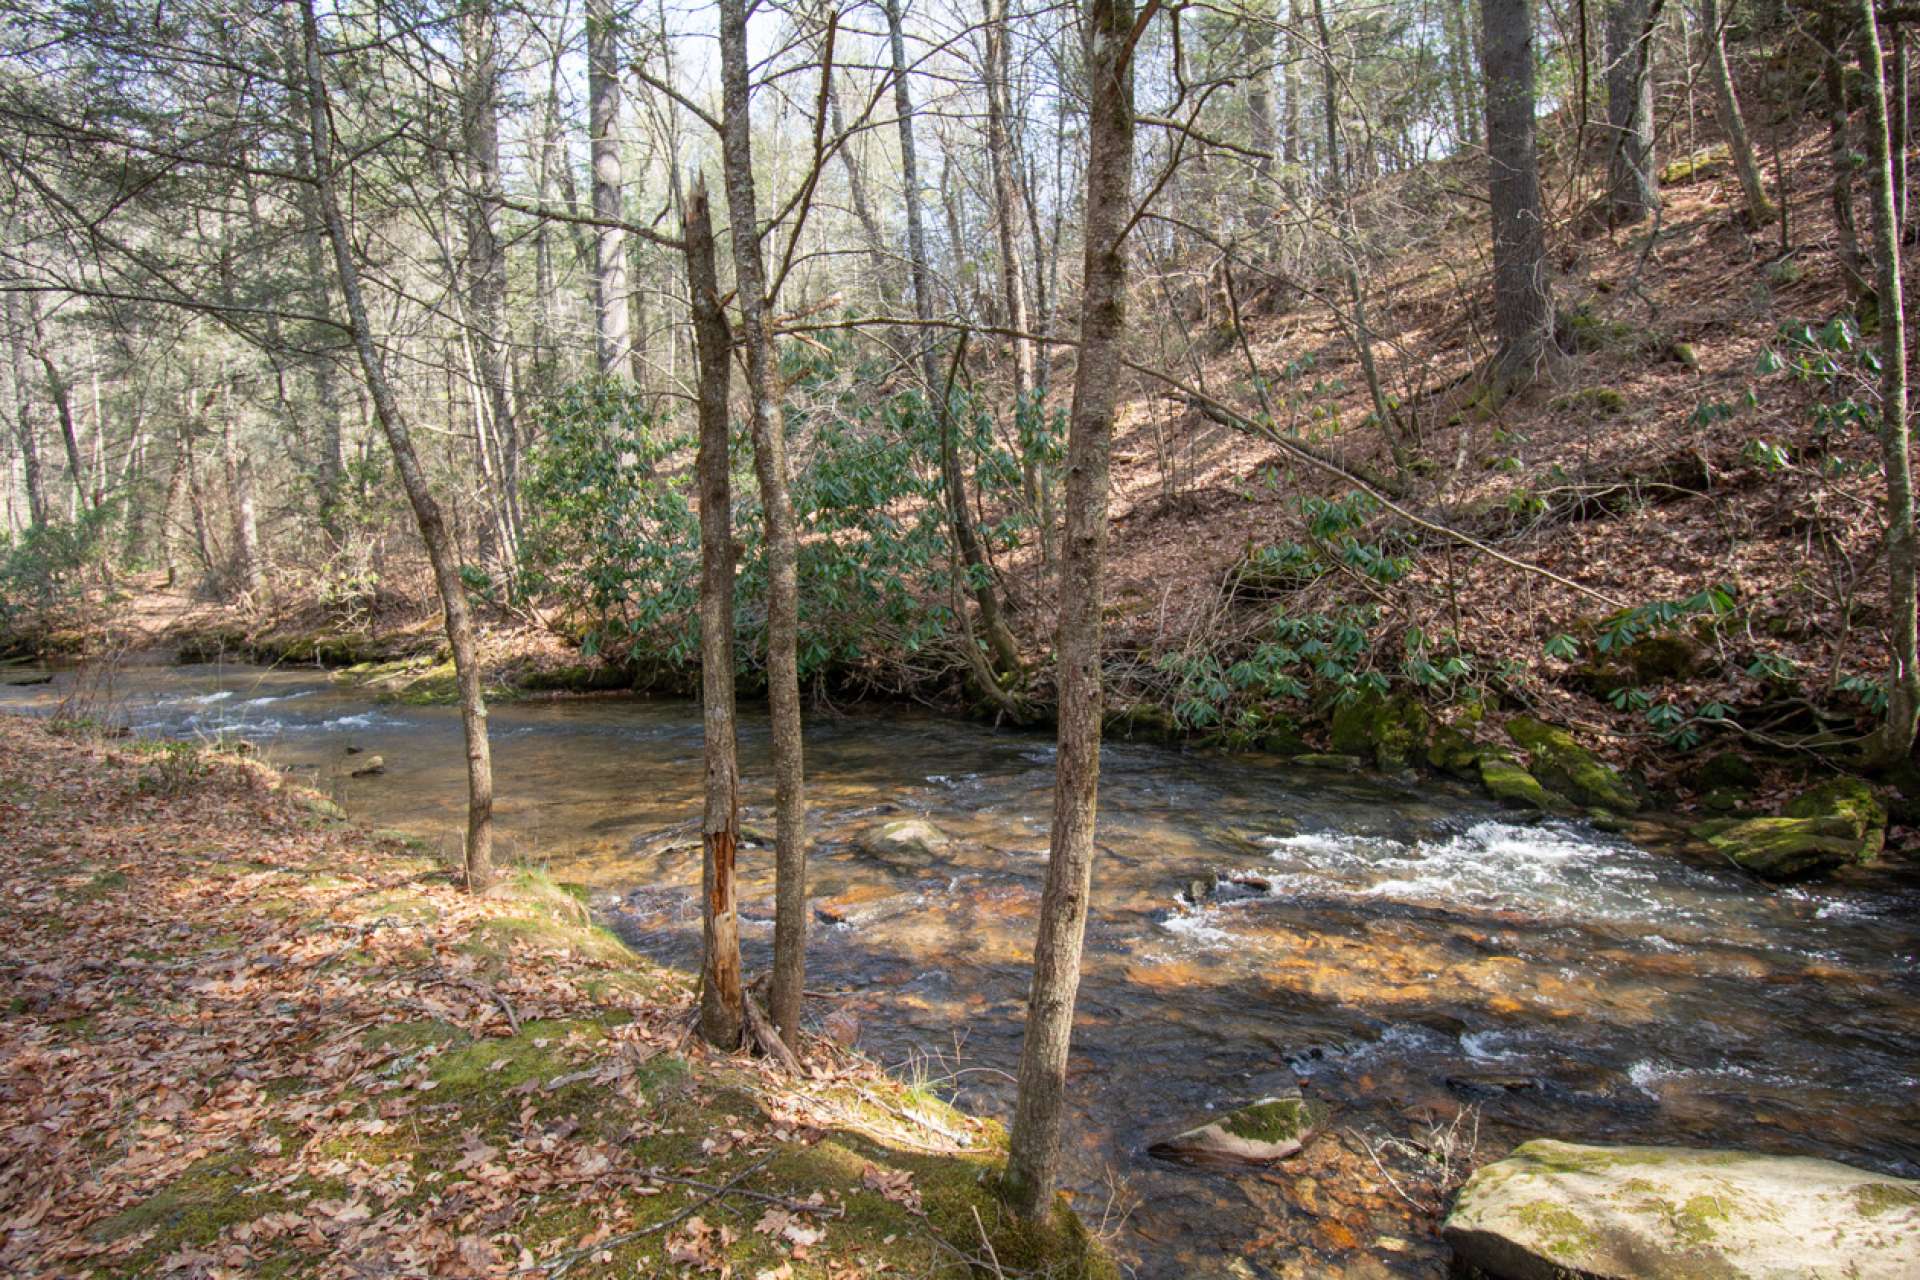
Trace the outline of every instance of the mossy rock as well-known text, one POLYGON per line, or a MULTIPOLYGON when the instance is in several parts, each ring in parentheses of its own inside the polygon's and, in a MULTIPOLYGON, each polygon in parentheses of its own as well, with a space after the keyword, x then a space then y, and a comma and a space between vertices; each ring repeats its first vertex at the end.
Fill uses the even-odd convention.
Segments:
POLYGON ((1732 159, 1729 144, 1721 143, 1672 161, 1660 169, 1659 185, 1672 187, 1719 176, 1730 170, 1732 159))
POLYGON ((1739 867, 1763 879, 1785 881, 1808 877, 1856 861, 1862 845, 1851 821, 1842 817, 1766 817, 1749 819, 1717 819, 1696 825, 1692 831, 1739 867))
POLYGON ((1709 1149, 1586 1146, 1550 1140, 1526 1142, 1505 1159, 1482 1166, 1460 1191, 1443 1229, 1460 1262, 1503 1280, 1558 1280, 1570 1276, 1667 1280, 1749 1280, 1793 1276, 1844 1276, 1859 1280, 1908 1280, 1920 1251, 1920 1184, 1824 1160, 1709 1149))
POLYGON ((1477 759, 1478 774, 1483 785, 1497 800, 1508 807, 1546 811, 1556 811, 1565 807, 1565 802, 1550 794, 1538 780, 1508 754, 1484 750, 1477 759))
POLYGON ((1641 805, 1638 797, 1622 773, 1598 760, 1592 753, 1579 746, 1567 731, 1526 715, 1510 720, 1506 726, 1509 736, 1529 753, 1530 770, 1544 785, 1583 806, 1627 814, 1635 813, 1641 805))
POLYGON ((1478 764, 1484 748, 1464 733, 1449 725, 1442 724, 1434 726, 1426 754, 1427 763, 1433 768, 1466 778, 1478 777, 1478 764))
POLYGON ((1411 695, 1401 694, 1390 697, 1362 696, 1337 707, 1332 717, 1331 742, 1334 753, 1372 759, 1382 771, 1402 771, 1425 754, 1432 721, 1426 706, 1411 695))
POLYGON ((1796 818, 1834 817, 1846 820, 1854 834, 1863 841, 1862 861, 1876 856, 1883 849, 1888 811, 1865 780, 1852 777, 1838 777, 1804 792, 1785 807, 1785 815, 1796 818))
POLYGON ((1617 389, 1603 386, 1586 387, 1558 398, 1551 402, 1550 407, 1562 411, 1584 411, 1607 417, 1617 416, 1626 412, 1629 406, 1628 398, 1617 389))
POLYGON ((1189 1163, 1233 1165, 1270 1163, 1298 1153, 1324 1120, 1324 1112, 1298 1095, 1267 1097, 1150 1146, 1150 1155, 1189 1163))

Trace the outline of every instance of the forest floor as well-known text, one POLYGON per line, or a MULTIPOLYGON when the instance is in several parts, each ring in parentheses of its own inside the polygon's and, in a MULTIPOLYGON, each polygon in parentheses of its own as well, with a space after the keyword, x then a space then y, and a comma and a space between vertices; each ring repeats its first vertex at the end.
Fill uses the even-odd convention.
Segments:
POLYGON ((1064 1224, 1044 1238, 1006 1223, 987 1184, 1003 1145, 998 1127, 955 1112, 817 1039, 808 1045, 804 1079, 744 1057, 711 1052, 691 1033, 692 999, 686 979, 641 961, 596 927, 566 888, 524 872, 483 897, 467 894, 400 838, 366 832, 260 765, 182 745, 109 740, 0 716, 0 880, 10 908, 0 920, 0 1112, 0 1272, 10 1275, 606 1276, 644 1274, 829 1277, 965 1275, 991 1248, 1006 1265, 1057 1264, 1059 1275, 1107 1273, 1087 1237, 1064 1224))

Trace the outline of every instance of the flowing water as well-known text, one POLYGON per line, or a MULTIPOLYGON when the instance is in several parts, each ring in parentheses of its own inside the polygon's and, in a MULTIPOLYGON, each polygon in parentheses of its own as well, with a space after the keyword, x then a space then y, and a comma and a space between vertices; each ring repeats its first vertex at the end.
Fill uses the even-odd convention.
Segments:
MULTIPOLYGON (((1447 1253, 1433 1236, 1443 1160, 1494 1157, 1528 1136, 1731 1146, 1826 1156, 1912 1177, 1920 1171, 1920 880, 1909 868, 1859 872, 1843 883, 1763 891, 1731 869, 1643 849, 1580 824, 1524 823, 1455 785, 1291 769, 1278 761, 1113 744, 1104 752, 1096 881, 1070 1073, 1069 1180, 1082 1216, 1113 1226, 1116 1251, 1143 1275, 1442 1275, 1447 1253), (1165 1165, 1146 1146, 1221 1109, 1296 1085, 1332 1109, 1328 1133, 1278 1171, 1219 1172, 1165 1165), (1189 883, 1219 876, 1220 888, 1191 903, 1189 883)), ((859 1018, 859 1048, 985 1114, 1009 1113, 1033 923, 1044 867, 1054 748, 1048 738, 903 713, 812 716, 807 735, 816 911, 809 958, 814 1017, 843 1007, 859 1018), (952 838, 931 856, 870 856, 859 836, 897 817, 926 818, 952 838)), ((491 714, 503 849, 594 887, 606 917, 637 949, 690 969, 697 963, 701 730, 696 707, 685 702, 606 698, 501 705, 491 714)), ((111 700, 135 732, 172 736, 239 733, 365 820, 454 846, 465 806, 458 719, 453 709, 382 706, 311 671, 186 667, 123 671, 111 700), (350 777, 372 752, 385 758, 384 774, 350 777)), ((771 942, 771 860, 750 807, 742 869, 743 937, 750 969, 764 968, 771 942)), ((765 720, 743 717, 742 764, 749 802, 767 802, 765 720)), ((46 685, 0 688, 0 709, 49 710, 71 690, 71 674, 46 685)))

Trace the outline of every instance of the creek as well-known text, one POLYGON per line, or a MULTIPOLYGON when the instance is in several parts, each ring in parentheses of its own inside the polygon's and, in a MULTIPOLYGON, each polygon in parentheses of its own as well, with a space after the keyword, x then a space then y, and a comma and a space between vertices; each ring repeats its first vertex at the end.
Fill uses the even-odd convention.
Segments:
MULTIPOLYGON (((1526 1137, 1722 1146, 1823 1156, 1908 1177, 1920 1176, 1920 886, 1912 867, 1856 871, 1841 881, 1766 891, 1730 867, 1636 846, 1581 824, 1521 821, 1453 783, 1290 768, 1281 761, 1111 743, 1103 755, 1095 884, 1072 1058, 1068 1170, 1074 1204, 1141 1276, 1442 1276, 1448 1253, 1434 1236, 1443 1163, 1495 1158, 1526 1137), (1150 1158, 1146 1146, 1219 1110, 1295 1085, 1331 1110, 1327 1133, 1278 1170, 1194 1170, 1150 1158), (1220 885, 1190 902, 1192 881, 1220 885)), ((894 710, 810 715, 806 738, 815 908, 809 955, 810 1017, 844 1008, 859 1021, 859 1049, 977 1113, 1010 1115, 1035 911, 1044 870, 1054 751, 1050 738, 894 710), (875 856, 860 837, 897 818, 924 818, 951 838, 933 851, 875 856)), ((686 969, 697 966, 701 719, 687 702, 601 697, 501 704, 491 714, 502 852, 592 888, 603 919, 639 951, 686 969)), ((140 735, 242 737, 361 819, 455 849, 464 811, 464 765, 455 710, 382 704, 313 670, 131 666, 83 694, 140 735), (384 772, 352 777, 376 753, 384 772)), ((765 717, 747 712, 740 727, 748 845, 741 858, 742 935, 749 972, 765 969, 771 944, 772 851, 752 843, 770 797, 765 717)), ((58 671, 50 684, 0 686, 0 710, 49 713, 75 693, 75 674, 58 671)))

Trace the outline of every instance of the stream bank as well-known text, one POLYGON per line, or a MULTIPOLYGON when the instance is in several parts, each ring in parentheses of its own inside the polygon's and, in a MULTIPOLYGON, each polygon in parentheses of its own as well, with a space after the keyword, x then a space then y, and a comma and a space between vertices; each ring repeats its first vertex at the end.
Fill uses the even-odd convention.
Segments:
MULTIPOLYGON (((1113 1248, 1145 1276, 1212 1275, 1244 1255, 1259 1274, 1439 1277, 1449 1264, 1438 1230, 1451 1187, 1472 1167, 1542 1134, 1601 1144, 1646 1142, 1815 1155, 1898 1176, 1920 1173, 1920 980, 1920 885, 1902 862, 1855 867, 1830 880, 1762 892, 1726 862, 1641 849, 1585 819, 1514 814, 1463 780, 1295 767, 1283 760, 1112 742, 1104 752, 1100 857, 1071 1076, 1069 1184, 1088 1223, 1119 1223, 1113 1248), (1148 1148, 1252 1100, 1300 1093, 1327 1116, 1306 1146, 1274 1168, 1225 1171, 1168 1164, 1148 1148)), ((809 986, 828 994, 808 1010, 883 1065, 977 1115, 1008 1115, 1050 804, 1052 744, 1046 736, 897 711, 815 716, 807 729, 814 812, 809 986)), ((608 925, 652 960, 689 972, 698 948, 699 717, 691 703, 610 695, 503 703, 493 711, 502 852, 587 892, 608 925)), ((201 667, 127 668, 120 683, 120 719, 139 734, 247 740, 357 817, 454 851, 465 767, 453 708, 377 701, 314 670, 201 667), (354 777, 370 754, 384 758, 382 773, 354 777)), ((742 933, 750 972, 764 967, 771 945, 772 866, 763 836, 768 736, 763 716, 743 707, 742 933)), ((17 709, 53 708, 71 691, 65 671, 47 685, 0 691, 17 709)))

